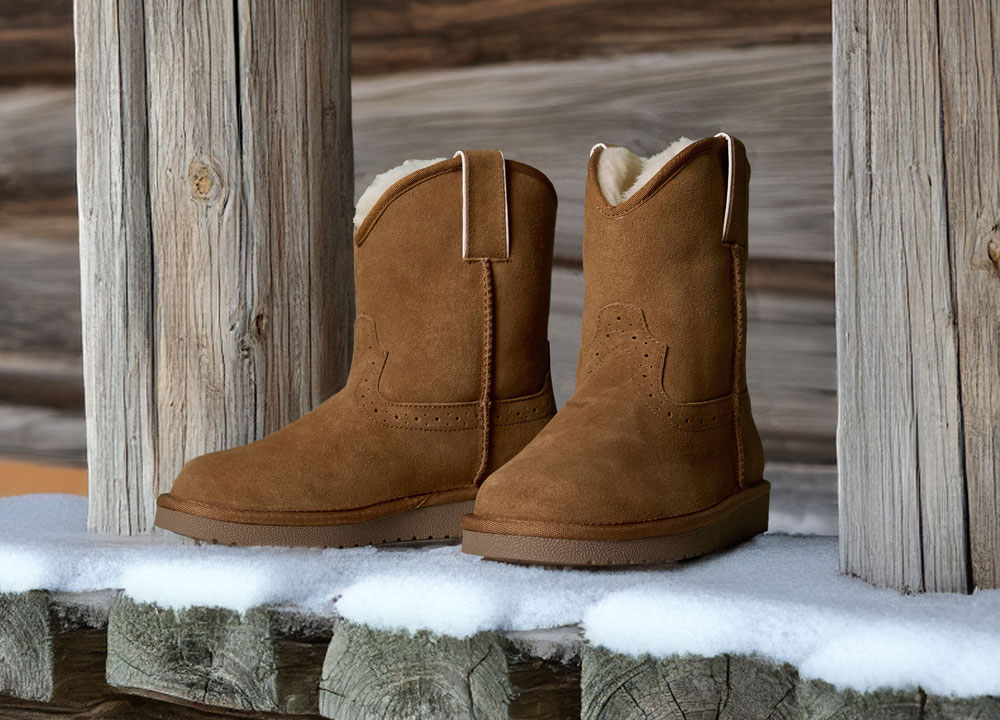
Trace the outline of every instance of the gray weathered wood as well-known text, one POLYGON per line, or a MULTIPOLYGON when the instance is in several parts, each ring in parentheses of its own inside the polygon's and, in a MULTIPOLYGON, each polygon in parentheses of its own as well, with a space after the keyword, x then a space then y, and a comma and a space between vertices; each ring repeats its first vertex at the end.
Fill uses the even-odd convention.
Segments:
POLYGON ((74 464, 83 464, 86 460, 86 435, 83 416, 78 410, 70 410, 41 406, 0 403, 0 456, 74 464))
MULTIPOLYGON (((693 0, 673 4, 666 14, 658 0, 633 0, 611 4, 597 0, 571 0, 539 6, 531 0, 498 4, 485 2, 370 0, 354 5, 352 23, 352 63, 359 72, 369 74, 431 66, 455 66, 540 58, 559 58, 654 51, 667 47, 674 50, 827 39, 830 32, 829 4, 821 0, 758 0, 718 0, 709 6, 693 0)), ((72 0, 48 0, 42 4, 31 0, 8 0, 0 6, 0 83, 49 82, 73 82, 72 0)))
POLYGON ((108 691, 104 680, 105 644, 105 627, 110 597, 108 593, 92 593, 69 596, 41 590, 20 593, 0 593, 0 695, 16 696, 23 699, 56 703, 62 705, 78 705, 93 694, 99 695, 108 691))
POLYGON ((113 604, 108 621, 107 680, 112 686, 132 692, 145 692, 200 704, 254 712, 315 713, 320 673, 331 631, 330 623, 265 608, 253 608, 244 613, 217 608, 166 609, 132 600, 122 593, 113 604))
POLYGON ((997 88, 1000 47, 996 22, 1000 2, 882 4, 871 8, 846 0, 834 1, 836 215, 839 385, 839 463, 841 483, 841 564, 844 572, 905 591, 963 591, 1000 585, 1000 471, 1000 339, 995 310, 1000 302, 1000 276, 990 257, 990 244, 998 242, 997 215, 1000 193, 997 88))
POLYGON ((794 669, 740 656, 718 656, 710 658, 691 656, 656 659, 646 656, 638 658, 612 653, 601 648, 586 647, 583 654, 582 673, 582 719, 587 720, 635 720, 652 717, 674 720, 719 719, 792 718, 803 717, 796 712, 793 693, 797 679, 794 669))
POLYGON ((73 89, 64 87, 31 87, 0 90, 0 209, 30 209, 61 208, 68 211, 74 210, 76 193, 75 152, 75 136, 72 111, 73 89))
POLYGON ((35 591, 0 595, 0 697, 0 718, 212 718, 317 718, 317 694, 322 715, 339 719, 379 717, 459 720, 463 718, 537 720, 660 718, 664 720, 759 720, 1000 720, 1000 698, 956 698, 930 695, 919 688, 858 692, 799 677, 796 668, 752 656, 632 657, 585 644, 578 628, 479 634, 464 641, 423 632, 414 635, 379 630, 287 609, 256 607, 242 614, 211 607, 174 611, 132 601, 116 592, 72 594, 35 591))
MULTIPOLYGON (((90 593, 63 593, 43 591, 0 594, 0 719, 23 720, 70 718, 81 720, 132 720, 137 717, 164 720, 205 720, 213 718, 318 718, 315 714, 295 715, 254 712, 245 710, 229 712, 222 708, 200 705, 143 690, 124 690, 110 686, 106 681, 108 613, 118 591, 90 593)), ((315 705, 315 687, 325 645, 322 639, 315 647, 312 669, 311 696, 315 705)), ((287 641, 289 622, 275 624, 271 631, 287 641)), ((227 647, 213 648, 224 661, 227 647)), ((192 642, 184 649, 193 653, 197 648, 192 642)), ((322 622, 312 617, 309 621, 313 627, 322 622)), ((269 640, 262 636, 258 640, 263 644, 269 640)), ((291 694, 289 704, 297 702, 291 694)))
MULTIPOLYGON (((0 401, 53 406, 83 408, 83 378, 81 357, 79 249, 77 239, 78 222, 75 213, 42 211, 0 213, 0 401)), ((72 104, 62 103, 58 111, 72 118, 72 104)))
POLYGON ((565 0, 541 4, 532 0, 507 0, 502 3, 485 2, 370 0, 357 4, 353 19, 353 63, 359 72, 367 74, 413 69, 424 66, 457 66, 516 61, 673 50, 710 49, 775 43, 829 40, 830 4, 821 0, 714 0, 710 4, 693 0, 674 0, 667 11, 660 0, 620 0, 610 3, 599 0, 565 0))
POLYGON ((957 345, 965 478, 968 507, 972 585, 982 588, 1000 588, 1000 312, 1000 94, 1000 1, 983 2, 943 2, 938 4, 942 46, 940 62, 943 98, 949 111, 942 123, 944 163, 947 183, 948 240, 958 327, 957 345))
POLYGON ((575 630, 505 635, 485 632, 463 639, 439 636, 422 631, 415 634, 383 631, 343 621, 338 623, 326 657, 320 689, 320 714, 338 720, 361 720, 371 717, 401 718, 427 720, 489 720, 511 718, 554 720, 579 716, 579 637, 575 630))
POLYGON ((352 164, 346 2, 247 0, 226 4, 188 2, 139 4, 104 1, 77 6, 78 136, 85 372, 91 488, 90 528, 124 535, 150 530, 156 495, 168 488, 184 461, 198 454, 251 441, 289 422, 335 391, 347 373, 353 305, 350 232, 352 164))
POLYGON ((588 646, 583 649, 582 670, 582 719, 587 720, 638 720, 648 718, 663 720, 859 720, 917 720, 1000 719, 1000 701, 992 697, 962 699, 929 695, 919 688, 898 691, 886 690, 863 692, 837 688, 825 682, 801 679, 795 667, 775 663, 755 656, 723 655, 713 657, 689 656, 672 656, 660 659, 627 656, 588 646))
POLYGON ((583 194, 589 150, 595 142, 619 143, 647 155, 659 151, 682 135, 698 139, 725 129, 745 140, 751 164, 750 251, 753 260, 781 258, 829 262, 833 261, 830 48, 825 42, 806 44, 577 60, 559 63, 529 63, 355 78, 356 193, 364 189, 375 175, 409 158, 449 157, 460 147, 501 147, 508 157, 535 165, 551 178, 559 194, 556 257, 580 260, 583 223, 583 194))

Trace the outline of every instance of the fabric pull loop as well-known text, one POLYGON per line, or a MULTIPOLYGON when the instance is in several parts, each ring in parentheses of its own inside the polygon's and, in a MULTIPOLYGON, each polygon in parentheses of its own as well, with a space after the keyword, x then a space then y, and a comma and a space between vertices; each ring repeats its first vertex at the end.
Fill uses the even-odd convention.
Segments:
POLYGON ((722 131, 714 137, 726 139, 727 145, 727 189, 725 213, 723 224, 723 244, 745 245, 747 230, 748 196, 749 166, 744 145, 740 140, 722 131))
POLYGON ((463 223, 462 255, 465 260, 474 261, 485 259, 506 260, 510 254, 509 209, 505 160, 500 150, 482 151, 459 150, 455 155, 462 158, 462 203, 463 223))

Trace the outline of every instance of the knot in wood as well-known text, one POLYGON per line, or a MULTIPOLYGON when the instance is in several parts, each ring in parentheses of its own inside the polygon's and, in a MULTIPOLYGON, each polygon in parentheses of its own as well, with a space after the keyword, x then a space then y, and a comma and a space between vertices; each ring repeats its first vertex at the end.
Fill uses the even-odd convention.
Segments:
POLYGON ((222 186, 221 175, 217 169, 208 161, 196 158, 191 163, 189 167, 188 179, 190 186, 191 197, 196 200, 209 203, 214 202, 220 195, 222 186))

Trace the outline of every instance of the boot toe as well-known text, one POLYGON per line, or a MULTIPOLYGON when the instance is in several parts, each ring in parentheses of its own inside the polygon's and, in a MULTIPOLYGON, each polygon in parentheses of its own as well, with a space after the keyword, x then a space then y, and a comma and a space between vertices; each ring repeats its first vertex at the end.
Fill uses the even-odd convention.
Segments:
POLYGON ((246 463, 241 459, 243 448, 211 453, 194 458, 186 463, 176 478, 170 491, 158 498, 158 506, 200 515, 199 508, 239 510, 249 508, 265 509, 268 505, 268 499, 260 496, 258 489, 267 485, 250 482, 246 470, 246 463))
POLYGON ((476 500, 475 515, 492 519, 564 524, 580 524, 601 523, 613 520, 610 508, 593 502, 585 478, 576 476, 570 471, 540 466, 530 463, 513 463, 492 474, 481 487, 476 500))

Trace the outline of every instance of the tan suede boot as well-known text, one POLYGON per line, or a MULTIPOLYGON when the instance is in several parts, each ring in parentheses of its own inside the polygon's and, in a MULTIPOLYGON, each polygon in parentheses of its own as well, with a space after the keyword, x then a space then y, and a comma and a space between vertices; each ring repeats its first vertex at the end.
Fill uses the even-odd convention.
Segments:
POLYGON ((673 157, 674 147, 646 161, 619 147, 595 146, 589 165, 584 245, 585 305, 575 393, 558 415, 518 456, 487 479, 477 498, 474 514, 463 519, 463 551, 491 558, 525 563, 608 566, 673 561, 718 550, 767 530, 769 484, 762 480, 763 450, 752 418, 745 380, 747 217, 749 168, 741 142, 724 135, 687 144, 673 157))
POLYGON ((346 546, 459 536, 461 515, 470 511, 482 480, 525 446, 555 413, 546 345, 556 196, 550 181, 538 170, 503 158, 499 151, 468 151, 444 161, 411 161, 379 177, 359 202, 355 246, 357 315, 352 369, 346 387, 304 417, 256 443, 195 458, 182 470, 170 493, 159 497, 156 526, 199 539, 230 544, 346 546))

